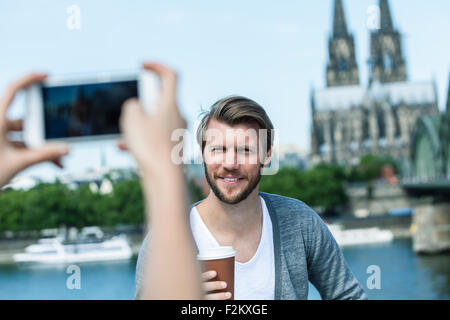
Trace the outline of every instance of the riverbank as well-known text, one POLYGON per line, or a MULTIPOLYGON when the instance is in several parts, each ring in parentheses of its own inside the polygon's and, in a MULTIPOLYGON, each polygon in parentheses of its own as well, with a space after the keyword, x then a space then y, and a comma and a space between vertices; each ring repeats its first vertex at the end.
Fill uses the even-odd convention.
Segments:
MULTIPOLYGON (((392 231, 395 239, 400 239, 411 238, 411 216, 374 216, 376 217, 360 218, 334 218, 326 219, 326 222, 330 224, 337 224, 341 225, 343 229, 351 229, 370 228, 377 227, 381 229, 387 229, 392 231)), ((24 239, 0 239, 0 265, 9 265, 15 263, 13 259, 14 254, 23 252, 26 246, 37 243, 38 237, 31 237, 24 239)), ((143 232, 135 232, 123 232, 127 237, 133 252, 134 256, 138 255, 144 236, 143 232)))
POLYGON ((343 229, 351 229, 372 228, 376 227, 380 229, 386 230, 390 230, 393 234, 395 239, 407 239, 412 237, 411 227, 412 219, 412 215, 398 216, 391 216, 386 215, 382 216, 376 216, 364 218, 356 218, 352 217, 340 218, 333 218, 325 219, 326 222, 330 224, 337 224, 341 225, 343 229))
MULTIPOLYGON (((15 264, 13 257, 15 254, 24 252, 25 247, 26 247, 37 242, 39 238, 30 238, 28 239, 4 239, 0 240, 0 265, 10 265, 15 264)), ((134 256, 137 256, 142 243, 144 237, 143 234, 131 233, 133 234, 126 234, 127 238, 129 242, 134 256)))

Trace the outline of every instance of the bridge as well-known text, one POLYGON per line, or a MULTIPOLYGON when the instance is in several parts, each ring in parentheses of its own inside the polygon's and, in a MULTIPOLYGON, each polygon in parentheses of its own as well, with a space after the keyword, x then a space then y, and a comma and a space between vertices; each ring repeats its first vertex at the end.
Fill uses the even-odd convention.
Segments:
POLYGON ((422 178, 416 178, 402 179, 401 186, 408 195, 413 209, 412 231, 413 233, 413 248, 415 252, 422 253, 437 253, 450 250, 450 177, 438 176, 440 177, 422 178))
POLYGON ((412 141, 412 167, 411 178, 403 179, 400 184, 411 199, 414 208, 413 219, 414 236, 413 237, 414 251, 430 253, 450 250, 450 79, 449 82, 446 109, 443 114, 423 117, 418 120, 412 141))

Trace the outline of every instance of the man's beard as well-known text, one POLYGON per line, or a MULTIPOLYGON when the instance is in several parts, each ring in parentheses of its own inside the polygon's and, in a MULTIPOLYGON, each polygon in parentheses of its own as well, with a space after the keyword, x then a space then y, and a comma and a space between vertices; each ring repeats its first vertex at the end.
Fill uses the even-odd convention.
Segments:
MULTIPOLYGON (((205 176, 208 183, 210 187, 218 199, 223 202, 227 204, 236 204, 246 199, 252 192, 260 182, 261 176, 260 170, 258 170, 258 174, 250 179, 247 185, 238 195, 231 199, 228 199, 224 193, 220 190, 214 179, 214 177, 210 177, 207 169, 206 164, 204 164, 205 176)), ((229 171, 230 175, 234 171, 229 171)))

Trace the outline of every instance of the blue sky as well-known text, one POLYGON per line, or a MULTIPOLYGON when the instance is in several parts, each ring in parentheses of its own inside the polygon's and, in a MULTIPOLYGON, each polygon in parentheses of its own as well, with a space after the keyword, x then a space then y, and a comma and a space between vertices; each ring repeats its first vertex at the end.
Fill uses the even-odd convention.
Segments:
MULTIPOLYGON (((143 60, 158 60, 174 67, 180 74, 179 100, 183 115, 187 118, 191 131, 200 109, 209 107, 218 98, 233 94, 247 95, 264 106, 279 132, 280 144, 295 144, 305 150, 309 149, 310 115, 309 94, 312 87, 321 89, 325 84, 325 68, 327 60, 327 39, 331 30, 333 0, 305 1, 163 1, 92 1, 82 0, 60 1, 10 1, 0 0, 0 40, 2 44, 0 54, 0 91, 4 89, 8 82, 29 71, 43 71, 57 75, 76 73, 136 69, 143 60), (68 18, 67 7, 77 5, 81 10, 81 29, 71 31, 66 24, 68 18)), ((409 79, 415 81, 436 79, 440 110, 444 108, 450 68, 450 22, 448 15, 450 4, 449 0, 390 0, 390 6, 395 26, 402 32, 409 79)), ((114 142, 73 145, 70 156, 64 160, 67 172, 77 172, 100 165, 100 151, 105 151, 109 167, 126 167, 133 163, 130 156, 116 150, 114 142)), ((377 4, 378 0, 344 0, 345 12, 349 28, 355 35, 356 54, 362 83, 367 85, 368 71, 367 62, 369 47, 366 10, 370 5, 377 4)), ((24 175, 38 175, 49 177, 62 172, 44 163, 25 171, 24 175)), ((10 117, 17 118, 24 114, 24 100, 21 94, 10 109, 10 117)))

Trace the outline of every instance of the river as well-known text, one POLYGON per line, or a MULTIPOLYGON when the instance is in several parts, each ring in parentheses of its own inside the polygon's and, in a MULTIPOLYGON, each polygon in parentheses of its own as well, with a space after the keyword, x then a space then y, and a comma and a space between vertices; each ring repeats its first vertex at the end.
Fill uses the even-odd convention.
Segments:
MULTIPOLYGON (((433 256, 418 256, 412 252, 410 239, 403 239, 384 244, 358 246, 343 249, 344 255, 349 266, 366 291, 370 299, 450 299, 450 254, 445 254, 433 256), (368 266, 375 266, 379 268, 379 285, 372 289, 367 288, 367 280, 372 283, 374 273, 367 272, 368 266)), ((134 282, 136 259, 125 262, 78 264, 80 273, 80 289, 68 289, 67 281, 73 274, 67 272, 67 266, 0 266, 0 299, 134 299, 134 282)), ((319 293, 310 285, 309 299, 320 299, 319 293)))

